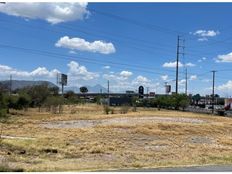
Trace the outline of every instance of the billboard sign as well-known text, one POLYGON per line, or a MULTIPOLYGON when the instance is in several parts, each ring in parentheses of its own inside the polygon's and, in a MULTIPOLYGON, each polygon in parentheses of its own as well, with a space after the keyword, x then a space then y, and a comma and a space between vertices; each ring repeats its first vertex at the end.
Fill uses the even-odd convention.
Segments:
POLYGON ((60 84, 66 86, 67 84, 67 76, 68 75, 59 73, 57 77, 57 81, 59 85, 60 84))

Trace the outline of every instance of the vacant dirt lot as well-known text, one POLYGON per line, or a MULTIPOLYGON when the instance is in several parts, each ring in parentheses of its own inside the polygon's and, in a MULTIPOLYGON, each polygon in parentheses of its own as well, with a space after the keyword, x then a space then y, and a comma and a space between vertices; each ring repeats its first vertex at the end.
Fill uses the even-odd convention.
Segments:
POLYGON ((0 166, 7 166, 11 168, 22 168, 26 171, 87 171, 116 169, 135 168, 147 168, 164 167, 218 164, 232 164, 232 118, 219 117, 208 115, 195 114, 191 113, 140 108, 135 112, 130 111, 126 114, 120 114, 120 108, 114 108, 114 114, 105 115, 102 106, 92 105, 81 105, 76 106, 66 106, 64 109, 64 114, 56 115, 45 112, 38 112, 37 109, 29 109, 27 112, 11 111, 12 116, 7 124, 0 124, 3 128, 0 149, 0 166))

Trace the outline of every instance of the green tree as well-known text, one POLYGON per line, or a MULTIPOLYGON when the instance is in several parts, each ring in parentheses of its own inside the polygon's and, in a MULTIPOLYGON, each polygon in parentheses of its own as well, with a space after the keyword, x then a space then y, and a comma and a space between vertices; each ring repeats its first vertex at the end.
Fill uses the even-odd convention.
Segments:
POLYGON ((80 92, 84 94, 88 92, 88 91, 87 87, 83 86, 84 87, 80 87, 80 92))
POLYGON ((200 94, 195 94, 197 95, 192 96, 192 98, 194 101, 194 103, 198 105, 198 101, 199 102, 201 98, 200 94))
POLYGON ((6 96, 2 93, 4 92, 0 92, 0 119, 3 120, 6 118, 7 114, 8 106, 6 96))
POLYGON ((187 95, 183 94, 174 94, 173 96, 172 94, 172 99, 173 105, 175 108, 177 110, 181 108, 182 108, 183 111, 189 104, 189 99, 187 95))
POLYGON ((47 98, 44 103, 44 106, 47 107, 47 110, 50 111, 55 114, 60 113, 58 114, 62 113, 62 107, 64 103, 64 98, 60 96, 51 96, 47 97, 47 98))
POLYGON ((74 92, 70 90, 71 91, 67 91, 64 95, 64 98, 68 100, 66 101, 71 104, 75 103, 79 103, 80 102, 78 98, 74 92))
POLYGON ((23 95, 19 96, 19 97, 16 105, 18 109, 22 109, 26 110, 28 108, 31 101, 29 96, 27 95, 23 95))

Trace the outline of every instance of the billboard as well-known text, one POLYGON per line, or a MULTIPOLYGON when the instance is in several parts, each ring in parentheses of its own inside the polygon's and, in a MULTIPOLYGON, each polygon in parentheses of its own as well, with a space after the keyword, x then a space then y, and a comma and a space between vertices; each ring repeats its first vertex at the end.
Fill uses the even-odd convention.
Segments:
POLYGON ((59 73, 57 76, 57 83, 65 86, 67 85, 67 75, 65 74, 59 73))
POLYGON ((171 91, 171 85, 165 85, 165 90, 166 94, 170 93, 171 91))

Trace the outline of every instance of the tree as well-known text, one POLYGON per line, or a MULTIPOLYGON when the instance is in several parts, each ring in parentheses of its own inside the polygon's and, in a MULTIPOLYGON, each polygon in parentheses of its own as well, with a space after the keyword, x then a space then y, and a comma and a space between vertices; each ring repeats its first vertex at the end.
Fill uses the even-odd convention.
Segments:
POLYGON ((19 96, 17 103, 16 102, 17 109, 22 109, 26 110, 28 108, 31 101, 29 96, 25 95, 21 95, 23 96, 19 96))
MULTIPOLYGON (((0 91, 0 123, 5 123, 8 119, 9 118, 7 114, 8 108, 7 100, 5 95, 4 95, 2 91, 0 91)), ((3 131, 3 126, 4 125, 0 124, 0 139, 1 141, 2 129, 3 131)))
POLYGON ((80 92, 83 93, 83 94, 88 92, 88 91, 87 87, 83 86, 84 87, 80 87, 80 92))
POLYGON ((193 99, 195 104, 198 105, 198 101, 199 102, 201 98, 200 94, 197 94, 193 96, 192 99, 193 99))
POLYGON ((28 87, 24 88, 17 92, 20 94, 20 93, 27 94, 29 95, 31 100, 30 105, 32 107, 39 107, 39 112, 40 110, 40 109, 44 102, 46 100, 49 95, 55 95, 56 91, 55 88, 49 88, 47 84, 41 84, 43 85, 38 85, 30 87, 28 87))
POLYGON ((57 113, 61 113, 62 111, 62 107, 64 103, 64 98, 59 96, 51 96, 47 97, 47 98, 44 103, 44 106, 47 107, 48 111, 52 111, 52 113, 57 114, 57 113))
POLYGON ((3 93, 4 92, 0 92, 0 120, 4 120, 6 118, 7 114, 8 107, 6 98, 3 93))
POLYGON ((173 95, 172 95, 174 103, 175 108, 176 110, 180 108, 182 108, 183 111, 189 104, 189 100, 187 95, 183 94, 175 94, 173 95))
POLYGON ((180 107, 181 107, 183 111, 189 106, 190 101, 187 95, 183 94, 180 94, 179 97, 180 103, 179 101, 180 107))

